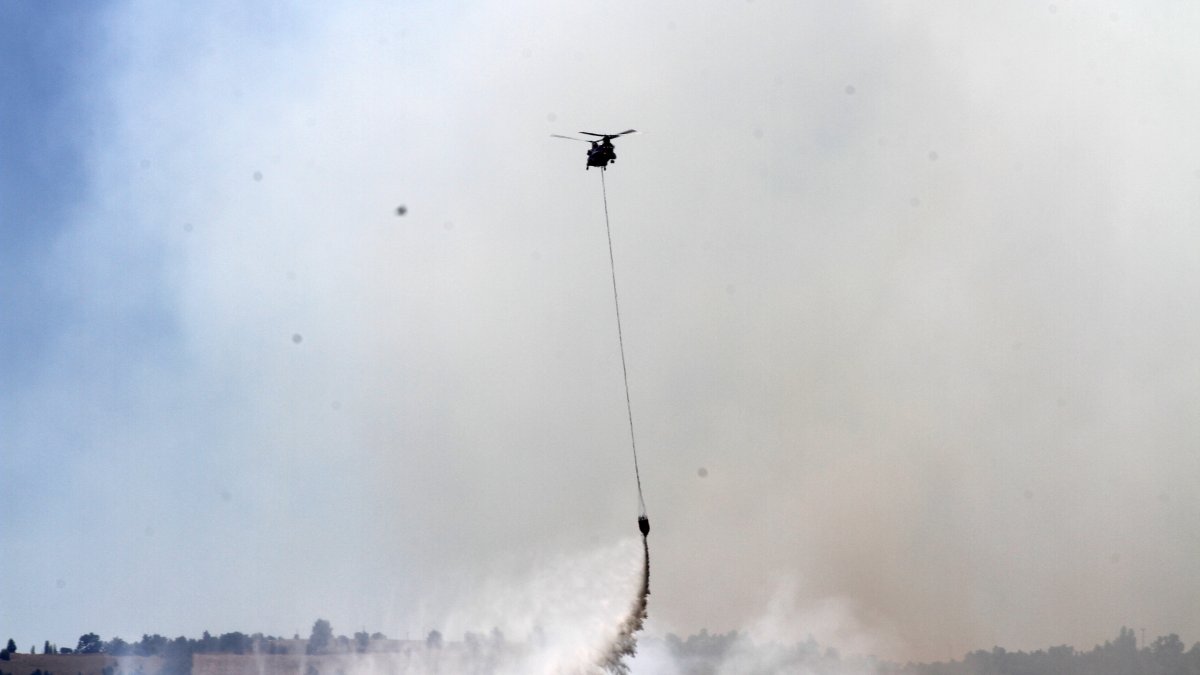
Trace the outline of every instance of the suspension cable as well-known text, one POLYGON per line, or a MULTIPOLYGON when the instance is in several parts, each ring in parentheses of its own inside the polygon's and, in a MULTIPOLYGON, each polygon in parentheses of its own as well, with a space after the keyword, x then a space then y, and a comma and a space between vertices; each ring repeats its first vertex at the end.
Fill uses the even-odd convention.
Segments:
POLYGON ((610 267, 612 279, 614 303, 615 308, 623 376, 632 450, 638 494, 639 516, 646 516, 646 510, 641 486, 633 418, 624 345, 616 277, 615 272, 615 262, 609 218, 605 178, 605 170, 601 168, 601 177, 606 229, 610 259, 610 267))

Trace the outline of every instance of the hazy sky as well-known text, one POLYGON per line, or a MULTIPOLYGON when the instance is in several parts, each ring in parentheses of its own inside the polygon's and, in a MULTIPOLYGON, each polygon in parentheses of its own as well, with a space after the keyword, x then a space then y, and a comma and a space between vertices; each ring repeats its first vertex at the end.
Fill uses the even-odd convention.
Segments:
POLYGON ((599 174, 584 170, 584 146, 548 134, 638 129, 646 133, 620 140, 607 184, 643 483, 654 530, 650 632, 747 629, 788 641, 807 637, 896 658, 942 658, 976 648, 1097 644, 1126 626, 1200 641, 1200 79, 1200 7, 1188 2, 515 2, 310 3, 0 3, 0 639, 71 646, 80 634, 303 633, 322 616, 341 634, 364 628, 419 638, 503 579, 606 550, 636 532, 636 502, 613 313, 599 174))

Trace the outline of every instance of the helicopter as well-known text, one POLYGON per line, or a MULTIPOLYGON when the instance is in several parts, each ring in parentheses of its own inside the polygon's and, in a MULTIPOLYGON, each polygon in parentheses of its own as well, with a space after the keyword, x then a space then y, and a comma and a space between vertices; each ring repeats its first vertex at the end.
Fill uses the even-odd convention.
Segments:
POLYGON ((608 164, 615 162, 616 156, 612 140, 620 136, 637 132, 634 128, 614 134, 603 134, 591 132, 578 132, 585 135, 599 137, 599 140, 589 140, 555 134, 550 134, 553 137, 592 143, 587 152, 587 162, 585 168, 598 167, 605 171, 608 164))

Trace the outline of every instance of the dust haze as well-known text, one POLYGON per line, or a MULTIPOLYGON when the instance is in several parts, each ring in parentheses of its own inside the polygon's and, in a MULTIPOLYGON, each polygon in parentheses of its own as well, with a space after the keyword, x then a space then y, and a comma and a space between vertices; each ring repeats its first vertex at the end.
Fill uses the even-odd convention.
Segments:
POLYGON ((183 8, 117 1, 102 13, 105 39, 87 59, 89 117, 62 123, 85 148, 86 187, 29 278, 55 314, 39 354, 3 384, 5 476, 22 476, 8 503, 1 599, 0 634, 68 644, 71 635, 197 634, 236 626, 291 636, 318 616, 403 637, 499 626, 522 597, 496 605, 493 619, 454 620, 480 586, 557 557, 585 557, 631 537, 637 507, 615 333, 599 177, 584 168, 584 146, 548 136, 635 128, 606 177, 642 480, 654 520, 654 585, 646 633, 749 630, 897 659, 943 657, 992 646, 1096 645, 1124 625, 1199 638, 1200 417, 1200 135, 1197 130, 1200 11, 1187 3, 795 2, 558 4, 532 1, 246 8, 233 2, 183 8))

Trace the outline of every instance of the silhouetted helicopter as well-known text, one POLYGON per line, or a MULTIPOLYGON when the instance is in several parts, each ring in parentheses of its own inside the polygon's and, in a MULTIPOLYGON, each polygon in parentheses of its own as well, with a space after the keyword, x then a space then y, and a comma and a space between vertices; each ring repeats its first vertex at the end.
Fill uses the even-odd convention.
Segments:
POLYGON ((578 132, 586 135, 599 137, 600 140, 589 140, 555 134, 550 134, 553 137, 592 143, 587 153, 587 164, 585 168, 598 167, 604 170, 608 164, 615 162, 616 157, 612 140, 620 136, 638 132, 631 129, 615 134, 602 134, 590 132, 578 132))

